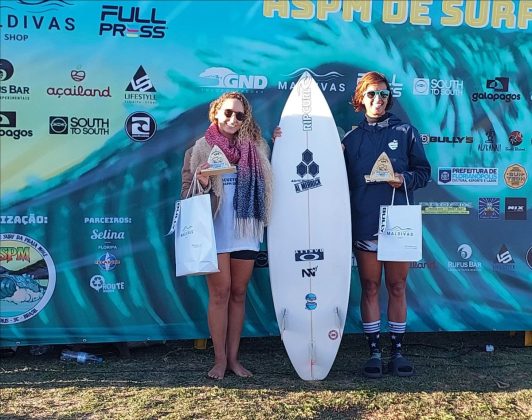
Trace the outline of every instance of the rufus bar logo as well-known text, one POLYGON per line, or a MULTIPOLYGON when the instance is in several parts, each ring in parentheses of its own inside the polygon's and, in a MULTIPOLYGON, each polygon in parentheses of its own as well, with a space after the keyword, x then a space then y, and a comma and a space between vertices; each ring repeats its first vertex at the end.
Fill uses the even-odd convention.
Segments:
POLYGON ((156 18, 157 9, 152 7, 150 11, 143 8, 142 12, 140 7, 129 7, 113 5, 102 5, 100 18, 99 35, 109 34, 113 36, 118 36, 132 38, 165 38, 166 22, 168 21, 156 18))

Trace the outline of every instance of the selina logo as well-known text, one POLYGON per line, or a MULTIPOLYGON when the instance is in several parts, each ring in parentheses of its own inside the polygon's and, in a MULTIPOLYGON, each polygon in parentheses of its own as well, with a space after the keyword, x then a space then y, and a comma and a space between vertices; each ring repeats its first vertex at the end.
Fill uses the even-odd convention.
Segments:
POLYGON ((10 137, 14 139, 14 140, 18 140, 24 137, 33 137, 33 130, 17 129, 17 119, 16 112, 10 111, 0 111, 0 137, 10 137))
POLYGON ((301 75, 306 72, 310 73, 320 88, 324 92, 345 92, 345 83, 340 83, 338 79, 345 76, 342 74, 335 71, 319 74, 308 68, 302 67, 284 76, 294 79, 292 82, 282 81, 278 81, 278 90, 292 90, 295 86, 301 75))
POLYGON ((163 19, 157 19, 157 8, 146 9, 136 6, 132 7, 112 5, 102 5, 100 20, 99 35, 109 34, 113 36, 118 36, 130 38, 150 38, 157 39, 164 38, 165 34, 167 21, 163 19))
POLYGON ((266 76, 260 75, 239 75, 229 68, 223 67, 211 67, 200 73, 199 77, 212 80, 212 84, 201 86, 207 88, 232 89, 241 89, 247 92, 253 92, 255 93, 260 92, 266 88, 268 83, 266 76))
POLYGON ((509 77, 496 77, 496 78, 487 80, 486 83, 486 89, 492 90, 489 92, 476 92, 471 95, 471 98, 474 103, 480 100, 502 101, 509 102, 522 99, 520 93, 509 93, 509 77))
POLYGON ((17 14, 4 13, 0 13, 0 25, 4 34, 2 39, 6 41, 25 41, 29 39, 29 35, 24 31, 44 31, 48 32, 57 31, 73 31, 75 28, 75 19, 72 17, 66 17, 50 16, 49 12, 58 10, 58 7, 65 7, 73 4, 63 0, 45 1, 47 0, 20 0, 16 2, 12 1, 9 6, 0 6, 11 10, 15 10, 17 14), (4 33, 10 30, 16 30, 16 33, 4 33))
POLYGON ((319 165, 313 161, 313 154, 310 150, 306 149, 302 154, 302 160, 296 167, 296 171, 298 175, 303 179, 299 180, 291 180, 294 185, 296 193, 304 192, 305 191, 322 186, 320 178, 317 176, 319 172, 319 165))
POLYGON ((149 114, 145 112, 136 112, 129 115, 126 120, 125 125, 125 130, 127 134, 133 141, 140 142, 145 142, 152 138, 155 134, 157 130, 157 125, 155 119, 149 114))

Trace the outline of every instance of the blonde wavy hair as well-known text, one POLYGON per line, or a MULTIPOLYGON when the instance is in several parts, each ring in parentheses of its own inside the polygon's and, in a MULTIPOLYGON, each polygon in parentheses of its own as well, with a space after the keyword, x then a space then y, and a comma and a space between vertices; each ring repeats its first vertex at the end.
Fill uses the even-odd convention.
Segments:
POLYGON ((260 128, 253 118, 251 105, 244 95, 238 92, 226 92, 210 103, 209 112, 209 120, 213 123, 217 123, 216 115, 220 109, 223 103, 227 99, 237 99, 242 103, 244 110, 245 118, 240 129, 236 133, 235 138, 237 143, 240 143, 242 140, 249 139, 255 142, 262 140, 262 136, 260 128))

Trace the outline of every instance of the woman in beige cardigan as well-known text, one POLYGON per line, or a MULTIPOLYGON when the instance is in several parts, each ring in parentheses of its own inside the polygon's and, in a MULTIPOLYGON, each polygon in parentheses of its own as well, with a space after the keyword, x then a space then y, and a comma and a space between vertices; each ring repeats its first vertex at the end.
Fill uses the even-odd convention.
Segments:
POLYGON ((207 275, 209 295, 208 312, 208 324, 213 343, 215 356, 214 365, 207 375, 214 379, 223 379, 227 369, 242 377, 252 376, 251 372, 242 366, 238 359, 238 352, 244 317, 246 292, 265 227, 270 214, 272 177, 269 159, 270 150, 253 118, 250 104, 244 96, 237 92, 230 92, 222 95, 210 104, 209 117, 211 124, 203 137, 196 141, 193 147, 187 150, 182 171, 182 197, 186 196, 195 173, 200 193, 210 193, 214 220, 219 272, 207 275), (212 176, 201 174, 201 170, 209 167, 207 161, 210 151, 216 145, 223 151, 231 164, 237 166, 237 173, 212 176))

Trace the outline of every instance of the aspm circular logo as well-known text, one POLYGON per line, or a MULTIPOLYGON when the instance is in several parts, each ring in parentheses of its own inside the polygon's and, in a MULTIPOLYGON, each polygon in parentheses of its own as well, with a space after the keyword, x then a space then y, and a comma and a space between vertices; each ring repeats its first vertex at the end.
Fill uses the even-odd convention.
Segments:
POLYGON ((0 324, 14 324, 23 322, 35 316, 46 307, 54 292, 56 281, 56 272, 54 263, 49 253, 41 244, 30 237, 14 233, 1 233, 0 238, 0 260, 2 268, 0 275, 0 324))
POLYGON ((145 112, 136 112, 129 115, 126 120, 125 125, 125 130, 129 138, 137 142, 145 142, 151 139, 155 134, 157 130, 157 125, 155 119, 149 114, 145 112))

